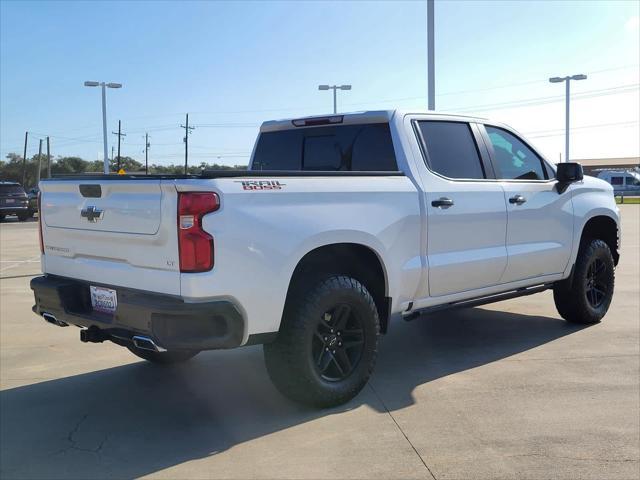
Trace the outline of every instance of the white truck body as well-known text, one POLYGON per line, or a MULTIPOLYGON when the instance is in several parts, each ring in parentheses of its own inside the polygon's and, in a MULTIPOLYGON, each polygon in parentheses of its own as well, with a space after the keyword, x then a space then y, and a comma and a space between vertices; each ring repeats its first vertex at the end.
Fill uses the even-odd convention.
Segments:
MULTIPOLYGON (((243 319, 242 345, 255 335, 278 333, 294 271, 305 255, 321 247, 337 244, 356 244, 374 252, 384 271, 384 296, 390 299, 390 317, 408 316, 423 310, 534 286, 549 285, 571 276, 585 225, 594 217, 607 217, 618 231, 619 218, 610 184, 588 176, 561 189, 555 177, 555 167, 543 159, 549 179, 453 179, 431 170, 426 161, 417 121, 460 122, 473 130, 481 156, 490 156, 485 137, 479 136, 480 126, 492 125, 517 136, 509 127, 481 119, 447 115, 384 111, 341 115, 341 125, 388 123, 399 173, 330 175, 320 172, 297 176, 262 171, 252 162, 248 172, 214 178, 104 178, 52 179, 40 183, 43 244, 42 271, 46 275, 172 296, 187 304, 225 300, 235 304, 243 319), (200 273, 180 273, 177 231, 177 200, 179 192, 215 192, 220 199, 219 209, 202 217, 202 228, 213 237, 215 262, 211 270, 200 273), (83 196, 78 185, 101 185, 100 198, 83 196), (104 212, 99 221, 89 221, 80 213, 92 206, 104 212), (449 208, 433 207, 443 197, 456 203, 449 208), (524 196, 525 203, 513 203, 516 196, 524 196)), ((289 120, 263 123, 261 134, 316 126, 297 127, 289 120)))

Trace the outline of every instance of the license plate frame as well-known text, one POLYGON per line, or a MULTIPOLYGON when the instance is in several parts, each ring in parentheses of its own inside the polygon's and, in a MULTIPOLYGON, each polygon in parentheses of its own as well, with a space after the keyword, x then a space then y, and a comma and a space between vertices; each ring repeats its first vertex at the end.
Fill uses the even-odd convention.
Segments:
POLYGON ((5 198, 5 203, 8 204, 13 204, 15 203, 15 199, 11 198, 7 198, 6 200, 5 198))
POLYGON ((114 315, 117 308, 117 290, 99 286, 90 285, 89 287, 90 292, 91 304, 94 312, 110 315, 114 315))

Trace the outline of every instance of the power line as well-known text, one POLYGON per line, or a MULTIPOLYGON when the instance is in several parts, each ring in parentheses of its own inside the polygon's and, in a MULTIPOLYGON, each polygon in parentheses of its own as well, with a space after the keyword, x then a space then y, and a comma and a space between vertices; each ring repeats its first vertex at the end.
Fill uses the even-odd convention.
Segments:
MULTIPOLYGON (((619 122, 605 123, 589 125, 574 127, 570 128, 571 131, 575 130, 615 126, 638 124, 638 121, 625 121, 623 122, 619 122)), ((557 129, 552 129, 535 131, 527 132, 522 132, 527 135, 536 134, 550 133, 557 132, 564 132, 565 129, 561 128, 557 129)))
MULTIPOLYGON (((556 137, 565 135, 564 129, 561 133, 555 133, 539 135, 528 135, 528 138, 543 138, 556 137)), ((637 124, 640 122, 622 122, 618 127, 623 128, 634 126, 632 125, 637 124)), ((578 127, 578 129, 601 128, 607 128, 603 125, 599 126, 589 127, 578 127)))
MULTIPOLYGON (((517 83, 506 84, 484 88, 455 91, 436 94, 436 96, 444 96, 455 95, 488 91, 529 85, 536 84, 548 83, 548 79, 546 78, 542 80, 534 80, 517 83)), ((587 74, 591 75, 611 71, 616 71, 640 66, 636 64, 637 65, 630 65, 586 72, 587 74)))
MULTIPOLYGON (((541 97, 524 100, 478 105, 459 108, 453 107, 449 109, 457 112, 482 111, 502 107, 514 107, 539 105, 557 102, 564 99, 563 95, 554 96, 541 97)), ((578 93, 572 96, 572 99, 576 99, 593 98, 603 96, 630 92, 638 89, 639 83, 602 89, 587 91, 578 93)))

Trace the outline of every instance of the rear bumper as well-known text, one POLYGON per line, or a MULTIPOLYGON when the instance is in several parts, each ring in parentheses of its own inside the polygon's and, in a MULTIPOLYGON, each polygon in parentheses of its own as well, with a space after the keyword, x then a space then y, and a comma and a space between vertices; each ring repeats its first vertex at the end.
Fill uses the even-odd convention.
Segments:
POLYGON ((30 285, 35 297, 34 312, 39 315, 46 313, 54 316, 57 321, 82 327, 98 329, 105 338, 120 344, 131 342, 133 336, 140 335, 149 337, 159 346, 168 350, 186 349, 199 350, 233 348, 241 345, 244 336, 245 322, 238 308, 231 301, 223 300, 200 303, 186 303, 178 297, 151 293, 107 285, 93 284, 117 290, 117 307, 114 316, 98 312, 92 309, 88 282, 49 275, 32 278, 30 285))
POLYGON ((27 213, 29 209, 27 205, 15 205, 13 206, 0 206, 0 215, 15 215, 27 213))

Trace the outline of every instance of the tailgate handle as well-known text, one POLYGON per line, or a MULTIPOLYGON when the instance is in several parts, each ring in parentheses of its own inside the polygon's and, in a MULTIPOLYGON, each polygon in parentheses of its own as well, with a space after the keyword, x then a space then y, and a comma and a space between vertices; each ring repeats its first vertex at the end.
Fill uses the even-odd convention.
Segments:
POLYGON ((79 184, 79 190, 82 196, 88 198, 100 198, 102 194, 101 189, 101 184, 79 184))

